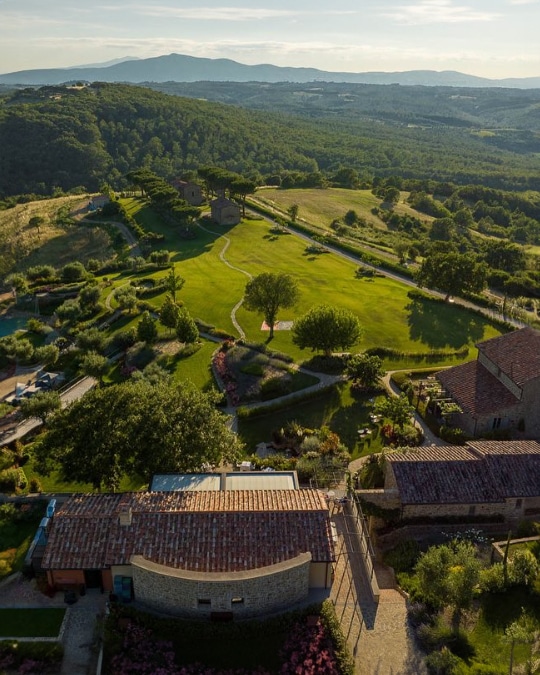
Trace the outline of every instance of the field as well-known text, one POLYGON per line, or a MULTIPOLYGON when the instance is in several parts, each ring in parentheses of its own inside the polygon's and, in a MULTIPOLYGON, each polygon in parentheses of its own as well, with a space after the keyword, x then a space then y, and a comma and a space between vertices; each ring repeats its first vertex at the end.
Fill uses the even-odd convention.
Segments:
MULTIPOLYGON (((173 240, 170 234, 165 246, 170 250, 174 244, 177 252, 174 256, 176 272, 187 280, 179 296, 193 316, 231 333, 236 334, 231 318, 232 309, 241 298, 248 279, 247 273, 254 275, 267 271, 291 273, 298 283, 301 295, 297 308, 281 312, 278 319, 293 320, 318 303, 344 307, 356 313, 366 330, 358 350, 381 346, 405 352, 426 353, 436 350, 454 351, 467 345, 472 349, 469 358, 474 358, 473 346, 476 342, 496 335, 500 332, 485 319, 453 305, 422 301, 411 302, 407 295, 409 288, 384 276, 360 277, 356 275, 357 265, 333 253, 311 254, 305 241, 291 234, 276 235, 265 221, 247 219, 233 228, 223 231, 212 225, 212 231, 201 230, 197 239, 186 242, 173 240), (228 240, 230 244, 225 253, 226 260, 237 269, 229 267, 219 258, 228 240)), ((240 308, 236 316, 250 341, 265 342, 269 335, 261 330, 262 316, 240 308)), ((276 331, 271 348, 290 353, 298 362, 310 358, 311 354, 293 345, 290 331, 276 331)), ((456 362, 450 357, 441 357, 436 365, 448 365, 456 362)), ((414 360, 402 359, 404 367, 412 367, 414 360)), ((159 307, 165 296, 160 296, 151 302, 159 307)))
MULTIPOLYGON (((350 190, 341 188, 323 189, 290 189, 284 190, 272 188, 266 188, 257 192, 255 196, 256 200, 268 206, 273 207, 286 214, 289 207, 294 204, 299 206, 298 219, 321 228, 329 229, 330 223, 335 219, 342 219, 349 210, 354 210, 359 217, 365 218, 367 222, 380 229, 386 230, 387 226, 382 219, 372 213, 372 209, 380 207, 381 201, 372 194, 371 190, 350 190)), ((410 215, 421 219, 427 222, 433 219, 425 214, 420 214, 405 203, 408 193, 402 191, 400 201, 394 208, 395 212, 401 215, 410 215)))
POLYGON ((64 226, 57 224, 56 219, 59 209, 65 206, 73 208, 88 201, 84 196, 79 195, 19 204, 13 208, 0 211, 0 277, 16 271, 24 270, 35 265, 50 264, 59 267, 74 260, 85 262, 91 258, 106 259, 112 252, 109 236, 100 227, 64 226), (39 228, 30 225, 30 219, 36 216, 42 217, 43 221, 39 228))

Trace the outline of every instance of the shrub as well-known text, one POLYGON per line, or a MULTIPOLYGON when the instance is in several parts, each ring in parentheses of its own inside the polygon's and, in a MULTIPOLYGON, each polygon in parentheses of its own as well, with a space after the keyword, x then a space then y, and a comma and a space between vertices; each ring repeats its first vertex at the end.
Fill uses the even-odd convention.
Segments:
POLYGON ((16 667, 18 673, 25 673, 28 675, 43 675, 49 672, 57 672, 63 656, 63 649, 61 644, 49 642, 32 642, 2 641, 0 644, 0 667, 3 671, 9 668, 10 672, 16 667))
POLYGON ((36 478, 34 477, 30 479, 29 484, 29 492, 32 493, 41 493, 42 491, 42 487, 40 481, 36 478))
POLYGON ((385 563, 393 568, 397 572, 409 572, 413 570, 420 556, 420 549, 418 543, 414 540, 407 540, 401 542, 384 556, 385 563))
POLYGON ((348 358, 345 356, 340 356, 334 355, 330 356, 320 355, 315 355, 308 361, 303 364, 304 367, 312 371, 335 375, 342 374, 345 370, 348 358))
POLYGON ((294 675, 298 673, 305 675, 339 675, 333 645, 325 626, 319 618, 315 625, 308 624, 305 619, 293 626, 282 651, 282 658, 284 662, 280 670, 280 675, 294 675))
POLYGON ((15 492, 19 484, 20 477, 17 469, 8 469, 0 472, 0 492, 6 492, 11 493, 15 492))
POLYGON ((275 376, 266 380, 261 384, 260 393, 261 400, 267 400, 279 397, 288 393, 290 393, 290 382, 284 378, 279 376, 275 376))
POLYGON ((381 456, 374 455, 370 455, 367 461, 361 469, 359 476, 361 485, 363 489, 376 489, 384 487, 384 469, 379 460, 381 456))
POLYGON ((457 669, 460 663, 460 659, 453 654, 448 648, 443 648, 442 650, 429 654, 425 661, 428 672, 431 675, 453 675, 457 673, 457 669))
POLYGON ((480 587, 484 592, 491 593, 502 592, 505 588, 505 584, 503 564, 498 562, 490 566, 481 570, 480 575, 480 587))
POLYGON ((203 344, 199 342, 194 342, 192 343, 187 343, 178 350, 176 354, 177 358, 183 359, 191 356, 200 350, 203 344))
POLYGON ((533 585, 539 573, 540 565, 534 554, 529 549, 518 549, 513 554, 509 566, 509 575, 511 584, 528 586, 533 585))
POLYGON ((423 648, 428 652, 436 652, 440 650, 448 649, 457 657, 464 659, 470 659, 474 654, 474 650, 465 631, 456 631, 449 627, 439 618, 434 623, 428 624, 421 624, 417 630, 417 636, 423 648))
POLYGON ((452 444, 457 445, 464 445, 466 441, 466 436, 462 429, 446 426, 448 425, 442 425, 439 430, 439 434, 440 438, 452 444))

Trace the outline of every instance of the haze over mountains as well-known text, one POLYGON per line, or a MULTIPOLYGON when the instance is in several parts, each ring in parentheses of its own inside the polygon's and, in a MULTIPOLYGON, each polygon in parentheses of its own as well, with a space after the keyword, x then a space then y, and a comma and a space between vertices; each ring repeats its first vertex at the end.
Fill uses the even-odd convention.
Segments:
POLYGON ((493 79, 478 77, 454 71, 417 70, 400 72, 370 72, 360 73, 323 71, 315 68, 281 67, 268 64, 248 65, 227 59, 210 59, 178 54, 171 54, 142 60, 131 57, 118 63, 108 63, 89 66, 27 70, 0 75, 0 84, 11 85, 55 85, 76 81, 123 82, 127 83, 164 82, 230 81, 239 82, 289 82, 306 83, 316 81, 367 84, 390 84, 436 86, 477 87, 540 88, 540 77, 493 79))

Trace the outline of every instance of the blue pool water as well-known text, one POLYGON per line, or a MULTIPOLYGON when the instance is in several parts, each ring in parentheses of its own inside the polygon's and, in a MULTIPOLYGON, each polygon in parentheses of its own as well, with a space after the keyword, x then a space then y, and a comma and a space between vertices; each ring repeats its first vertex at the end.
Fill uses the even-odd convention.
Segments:
POLYGON ((16 331, 16 330, 25 328, 28 319, 24 317, 11 317, 9 318, 0 318, 0 337, 6 336, 16 331))

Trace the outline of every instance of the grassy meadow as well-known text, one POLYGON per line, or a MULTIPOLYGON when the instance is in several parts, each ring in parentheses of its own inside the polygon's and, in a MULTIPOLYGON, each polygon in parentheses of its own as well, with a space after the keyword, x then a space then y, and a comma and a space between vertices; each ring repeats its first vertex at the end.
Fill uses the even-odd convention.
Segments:
MULTIPOLYGON (((316 188, 308 189, 291 189, 283 190, 275 188, 266 188, 256 192, 255 199, 267 206, 272 207, 286 214, 291 205, 297 204, 299 208, 298 219, 321 228, 328 229, 331 222, 335 219, 342 219, 349 210, 354 210, 359 217, 365 218, 367 222, 380 229, 387 230, 387 226, 382 219, 372 213, 372 209, 381 207, 381 200, 374 196, 371 190, 351 190, 342 188, 320 189, 316 188)), ((420 214, 405 203, 408 193, 402 191, 399 203, 395 205, 394 210, 401 215, 411 215, 429 222, 434 219, 424 214, 420 214)))
MULTIPOLYGON (((482 317, 454 305, 423 301, 412 302, 407 296, 409 287, 383 276, 356 277, 357 264, 332 253, 312 254, 304 240, 291 234, 276 234, 265 220, 246 219, 232 228, 220 228, 215 225, 203 225, 196 239, 185 241, 175 237, 171 231, 164 232, 166 239, 160 245, 173 253, 176 272, 187 280, 179 296, 193 316, 233 334, 237 334, 231 319, 231 312, 241 298, 249 277, 266 271, 285 272, 293 275, 300 288, 300 300, 295 308, 281 311, 278 319, 292 321, 315 305, 324 303, 349 309, 358 316, 364 328, 364 335, 358 350, 381 346, 405 352, 424 354, 436 350, 455 351, 467 345, 471 350, 469 358, 474 358, 474 343, 495 336, 500 332, 482 317), (226 265, 220 255, 233 267, 226 265)), ((269 335, 261 330, 262 316, 241 308, 237 311, 237 319, 250 341, 265 342, 269 335)), ((292 344, 290 331, 276 331, 271 347, 289 353, 299 362, 310 359, 310 351, 302 351, 292 344)), ((389 363, 387 367, 412 367, 416 361, 405 358, 389 363)), ((435 365, 455 364, 454 358, 442 356, 435 365)), ((158 308, 165 298, 163 294, 149 301, 158 308)), ((123 277, 114 282, 115 287, 127 282, 123 277)), ((164 276, 164 271, 154 275, 164 276)))
POLYGON ((7 249, 4 256, 0 256, 0 277, 13 271, 13 265, 16 260, 16 270, 23 270, 36 265, 51 264, 58 268, 74 260, 79 260, 84 263, 90 258, 107 259, 113 252, 110 238, 105 230, 97 226, 82 226, 76 225, 64 227, 55 222, 60 208, 67 206, 76 210, 80 205, 87 204, 88 200, 84 195, 58 197, 51 199, 19 204, 14 207, 0 212, 0 241, 7 245, 10 241, 17 251, 14 259, 7 249), (30 224, 30 220, 37 216, 43 218, 43 222, 38 229, 30 224))

